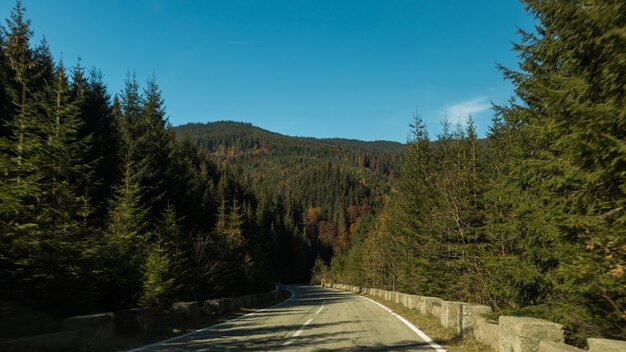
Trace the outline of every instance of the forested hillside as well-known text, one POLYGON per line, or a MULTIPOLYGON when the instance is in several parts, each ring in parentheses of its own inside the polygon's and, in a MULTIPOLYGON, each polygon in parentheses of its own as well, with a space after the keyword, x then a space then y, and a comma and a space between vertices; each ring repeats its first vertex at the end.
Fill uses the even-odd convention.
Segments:
POLYGON ((496 106, 486 148, 479 148, 472 119, 464 126, 452 126, 447 122, 433 145, 421 118, 417 115, 412 127, 413 139, 407 146, 399 178, 381 215, 364 238, 353 242, 348 250, 333 258, 330 275, 322 264, 316 266, 315 278, 329 277, 337 281, 490 305, 498 314, 534 316, 565 324, 570 341, 583 345, 583 335, 626 339, 626 101, 624 91, 626 79, 626 3, 622 1, 574 1, 566 2, 526 0, 527 10, 539 21, 536 31, 521 33, 522 41, 514 46, 520 57, 520 71, 502 67, 503 75, 514 84, 516 97, 504 106, 496 106))
POLYGON ((293 229, 302 223, 301 214, 290 210, 279 195, 257 192, 236 167, 216 161, 213 155, 193 143, 177 138, 169 125, 163 99, 155 79, 151 78, 142 85, 129 73, 123 90, 111 96, 98 69, 87 70, 79 62, 69 69, 55 61, 46 42, 32 43, 32 30, 23 8, 18 1, 0 35, 0 191, 0 300, 33 307, 61 315, 139 306, 164 308, 175 300, 190 300, 268 290, 279 280, 306 279, 310 265, 301 253, 311 247, 293 229))
POLYGON ((306 261, 300 264, 302 271, 296 279, 308 280, 308 271, 318 253, 328 261, 332 254, 342 251, 361 229, 362 222, 369 219, 381 205, 398 173, 403 144, 383 141, 369 142, 341 139, 321 139, 286 136, 264 130, 247 123, 229 122, 214 122, 205 124, 191 124, 175 127, 174 131, 182 138, 189 140, 208 152, 219 164, 240 170, 247 185, 262 199, 274 199, 276 204, 282 204, 286 228, 307 245, 299 250, 299 257, 306 261))
POLYGON ((2 118, 0 133, 0 303, 31 307, 59 315, 139 306, 165 308, 174 300, 194 300, 268 290, 277 282, 308 280, 311 267, 318 254, 330 261, 332 254, 346 247, 364 220, 370 218, 397 175, 403 146, 398 143, 285 137, 244 124, 230 123, 194 124, 171 128, 161 93, 154 76, 141 85, 130 72, 122 92, 109 93, 98 68, 88 70, 79 62, 69 68, 55 61, 45 40, 33 44, 31 25, 19 0, 0 35, 0 114, 2 118))
MULTIPOLYGON (((80 61, 69 67, 55 60, 45 39, 36 44, 24 9, 18 0, 0 33, 0 315, 13 307, 25 307, 63 317, 72 314, 135 307, 167 308, 173 302, 264 291, 281 282, 328 280, 490 305, 496 314, 535 316, 564 324, 569 341, 581 345, 589 335, 626 340, 626 1, 566 1, 524 0, 528 13, 536 18, 537 28, 521 34, 521 40, 513 46, 519 57, 519 68, 500 67, 503 76, 513 84, 516 94, 505 104, 493 107, 494 116, 486 139, 479 139, 471 115, 461 125, 442 120, 442 132, 430 137, 421 116, 414 115, 409 143, 292 137, 270 132, 246 123, 218 122, 171 127, 156 77, 140 82, 129 72, 122 92, 109 92, 99 69, 86 69, 80 61)), ((33 332, 16 325, 17 335, 33 332)), ((0 316, 0 322, 11 326, 12 320, 0 316)))

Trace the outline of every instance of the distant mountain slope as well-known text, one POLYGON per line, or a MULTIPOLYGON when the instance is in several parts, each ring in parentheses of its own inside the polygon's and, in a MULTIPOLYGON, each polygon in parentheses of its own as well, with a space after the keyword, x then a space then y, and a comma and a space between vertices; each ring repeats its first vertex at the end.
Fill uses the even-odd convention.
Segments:
POLYGON ((287 136, 265 130, 246 123, 222 121, 203 124, 196 123, 179 126, 173 128, 180 138, 187 138, 214 156, 218 162, 232 166, 241 171, 257 194, 267 194, 269 198, 278 197, 287 209, 288 217, 294 221, 294 227, 312 243, 318 243, 336 250, 347 244, 363 218, 380 207, 398 173, 403 147, 401 143, 384 141, 368 142, 341 138, 323 139, 287 136))
POLYGON ((224 121, 205 123, 193 123, 174 127, 175 131, 181 136, 190 138, 203 148, 217 155, 239 158, 247 156, 259 156, 267 154, 274 156, 306 156, 324 158, 335 158, 352 161, 355 165, 368 168, 394 178, 398 173, 400 156, 404 147, 401 143, 386 141, 367 142, 358 140, 337 138, 327 139, 321 139, 306 137, 295 137, 283 135, 262 129, 249 123, 224 121))

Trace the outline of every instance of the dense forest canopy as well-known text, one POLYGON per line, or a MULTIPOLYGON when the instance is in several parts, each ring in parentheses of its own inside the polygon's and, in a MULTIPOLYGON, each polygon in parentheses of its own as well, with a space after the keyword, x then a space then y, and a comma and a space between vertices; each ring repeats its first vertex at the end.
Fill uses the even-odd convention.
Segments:
POLYGON ((288 137, 243 123, 219 122, 171 127, 155 76, 141 83, 129 72, 122 92, 109 92, 98 69, 85 69, 80 61, 68 68, 54 59, 45 40, 34 44, 30 22, 18 0, 0 34, 0 302, 43 309, 60 316, 136 306, 166 308, 175 300, 194 300, 268 290, 277 282, 328 280, 486 304, 497 314, 536 316, 564 324, 570 341, 581 344, 585 335, 626 339, 626 103, 626 3, 616 0, 555 1, 525 0, 526 8, 539 24, 532 32, 521 31, 521 41, 513 45, 519 56, 519 69, 500 68, 516 89, 509 103, 496 107, 487 139, 479 139, 471 115, 462 123, 442 122, 442 131, 431 139, 419 114, 414 115, 409 144, 288 137))
POLYGON ((584 344, 584 335, 626 339, 626 133, 626 3, 622 1, 554 1, 526 0, 527 11, 539 21, 536 31, 521 31, 521 41, 513 46, 520 56, 520 71, 502 67, 503 76, 514 83, 516 96, 506 105, 493 107, 495 112, 485 148, 480 147, 471 117, 465 125, 455 126, 445 121, 433 145, 420 116, 415 116, 412 141, 407 145, 398 181, 394 184, 389 201, 364 240, 352 242, 348 250, 333 258, 329 274, 322 262, 315 266, 315 278, 329 277, 337 281, 486 304, 499 314, 534 316, 565 324, 570 342, 584 344))
POLYGON ((315 243, 305 242, 296 228, 303 222, 281 196, 255 190, 237 168, 221 163, 211 154, 185 139, 177 138, 168 121, 161 93, 154 76, 141 85, 130 72, 123 90, 111 96, 102 80, 102 73, 96 69, 87 70, 79 62, 69 69, 55 61, 46 42, 33 43, 31 27, 21 3, 17 2, 0 35, 0 112, 2 119, 0 134, 0 199, 0 299, 53 310, 65 314, 136 306, 167 307, 173 300, 200 299, 268 290, 277 282, 287 280, 306 280, 314 258, 306 259, 315 243))
MULTIPOLYGON (((307 273, 316 255, 321 255, 328 262, 332 254, 341 251, 357 233, 363 220, 368 218, 383 204, 383 200, 398 173, 403 144, 383 141, 369 142, 340 139, 320 139, 285 136, 258 128, 246 123, 228 122, 214 122, 205 124, 189 124, 172 129, 183 138, 190 140, 211 154, 218 163, 240 170, 250 188, 257 194, 267 197, 277 197, 282 200, 294 236, 299 236, 312 247, 307 256, 307 273)), ((308 274, 301 273, 300 279, 308 278, 308 274)))
POLYGON ((239 123, 193 124, 172 128, 168 121, 164 101, 154 76, 141 85, 132 73, 128 74, 123 91, 110 95, 98 69, 87 70, 79 60, 71 69, 54 60, 47 42, 32 43, 33 34, 22 3, 17 2, 0 35, 0 111, 2 118, 0 141, 2 174, 0 216, 0 300, 48 310, 60 315, 137 306, 165 308, 174 300, 196 300, 268 290, 277 282, 308 281, 311 266, 318 255, 329 261, 335 251, 345 247, 365 219, 371 218, 398 172, 402 145, 398 143, 286 137, 239 123))

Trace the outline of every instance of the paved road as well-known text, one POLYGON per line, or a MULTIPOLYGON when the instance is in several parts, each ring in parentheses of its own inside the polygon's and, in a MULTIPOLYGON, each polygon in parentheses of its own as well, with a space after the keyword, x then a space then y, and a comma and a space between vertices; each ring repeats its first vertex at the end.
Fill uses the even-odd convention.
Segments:
POLYGON ((326 288, 306 286, 286 286, 294 294, 290 299, 277 306, 253 314, 179 339, 150 346, 140 351, 374 351, 435 351, 405 324, 375 303, 357 295, 326 288))

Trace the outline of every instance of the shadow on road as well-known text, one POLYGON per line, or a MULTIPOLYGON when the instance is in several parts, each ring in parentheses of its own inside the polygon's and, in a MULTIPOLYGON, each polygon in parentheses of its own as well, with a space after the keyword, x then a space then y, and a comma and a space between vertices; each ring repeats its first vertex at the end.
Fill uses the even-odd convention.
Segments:
POLYGON ((294 293, 293 297, 273 308, 255 313, 242 319, 225 323, 214 329, 210 328, 192 335, 145 349, 149 351, 276 351, 300 350, 305 351, 333 351, 338 349, 329 346, 342 346, 341 351, 434 351, 427 343, 413 340, 400 340, 390 344, 377 344, 370 340, 360 340, 367 337, 371 331, 364 331, 360 319, 340 319, 330 322, 319 322, 313 319, 306 327, 306 332, 292 339, 293 334, 303 327, 304 320, 293 324, 293 319, 286 319, 289 323, 281 321, 282 317, 297 315, 315 317, 318 307, 326 306, 331 312, 334 304, 341 304, 351 300, 359 300, 358 296, 342 292, 337 292, 314 287, 289 286, 288 288, 294 293))

